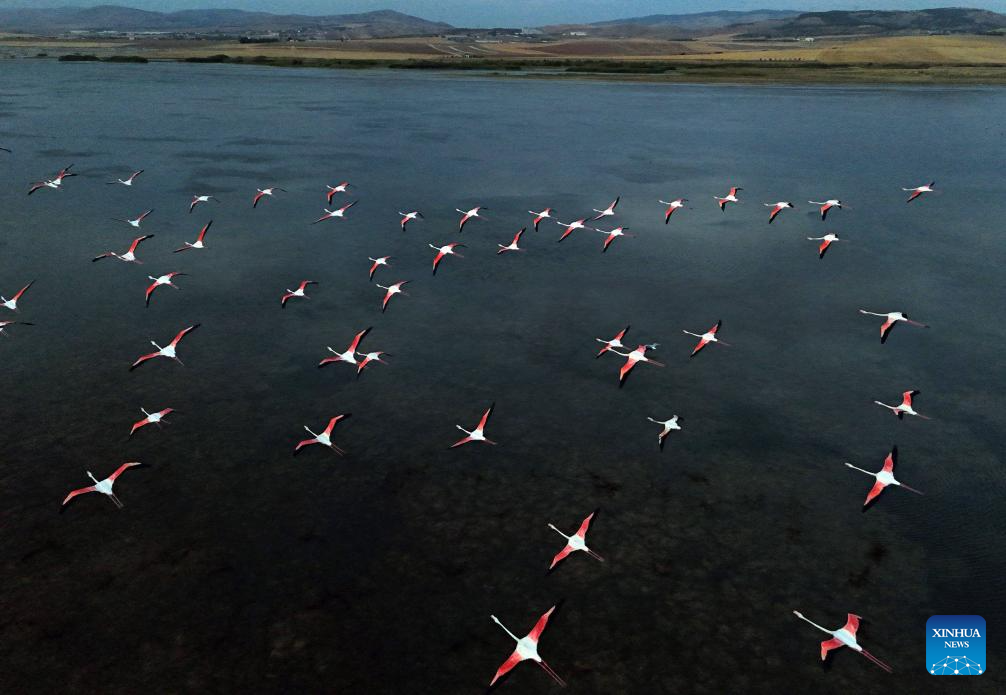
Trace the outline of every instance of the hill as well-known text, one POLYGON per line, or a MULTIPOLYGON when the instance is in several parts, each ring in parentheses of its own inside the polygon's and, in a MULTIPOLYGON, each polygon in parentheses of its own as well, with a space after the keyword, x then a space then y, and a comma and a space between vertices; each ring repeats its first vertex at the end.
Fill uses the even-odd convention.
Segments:
POLYGON ((758 23, 793 18, 801 14, 795 11, 773 10, 756 10, 752 11, 717 11, 686 14, 659 14, 598 22, 587 24, 567 24, 542 27, 543 32, 555 34, 574 32, 583 32, 590 36, 610 38, 626 37, 667 38, 697 36, 718 32, 729 26, 758 23))
POLYGON ((276 32, 301 32, 343 36, 347 38, 365 38, 410 35, 434 35, 450 29, 450 25, 426 20, 391 10, 326 16, 315 16, 218 9, 158 12, 111 5, 86 8, 26 8, 0 9, 0 28, 8 32, 54 35, 75 31, 101 32, 228 33, 276 32))
POLYGON ((942 8, 936 9, 909 11, 836 11, 804 13, 792 18, 762 22, 753 27, 734 26, 739 38, 765 38, 772 39, 831 36, 887 36, 933 34, 981 34, 994 33, 1006 30, 1006 15, 984 10, 964 8, 942 8))

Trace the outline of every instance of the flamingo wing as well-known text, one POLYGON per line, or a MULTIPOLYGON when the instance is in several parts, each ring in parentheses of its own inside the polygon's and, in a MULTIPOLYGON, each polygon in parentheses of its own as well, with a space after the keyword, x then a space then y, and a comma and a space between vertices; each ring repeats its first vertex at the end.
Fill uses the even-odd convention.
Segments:
POLYGON ((455 448, 465 444, 472 441, 470 436, 465 436, 465 437, 451 445, 450 449, 451 448, 455 448))
POLYGON ((70 492, 64 500, 62 504, 64 506, 76 496, 96 491, 95 490, 95 486, 90 486, 78 489, 77 489, 70 492))
POLYGON ((181 330, 174 338, 171 342, 172 345, 177 345, 182 338, 190 332, 197 328, 202 324, 195 324, 181 330))
POLYGON ((253 201, 253 208, 257 207, 257 205, 261 198, 265 195, 264 193, 260 191, 254 196, 253 201))
POLYGON ((707 343, 708 345, 709 340, 702 338, 696 345, 693 350, 690 356, 691 357, 695 355, 704 348, 707 343))
POLYGON ((769 223, 771 224, 779 213, 783 209, 777 206, 773 208, 770 214, 769 223))
POLYGON ((137 466, 142 464, 139 462, 128 462, 119 466, 107 479, 111 481, 115 481, 126 469, 137 466))
POLYGON ((310 445, 319 443, 317 439, 309 439, 301 441, 296 445, 295 449, 295 453, 299 452, 303 447, 310 445))
POLYGON ((155 352, 153 353, 146 354, 140 357, 131 365, 130 370, 131 371, 138 367, 143 363, 151 359, 161 356, 161 352, 155 352))
POLYGON ((522 661, 522 657, 516 649, 505 662, 499 667, 490 684, 490 688, 495 684, 497 680, 506 674, 522 661))
POLYGON ((851 613, 847 615, 847 622, 842 629, 843 629, 855 637, 861 620, 860 616, 851 613))
POLYGON ((894 467, 896 463, 897 457, 897 447, 895 446, 885 459, 882 470, 889 473, 893 472, 894 467))
POLYGON ((554 605, 540 617, 527 636, 529 638, 536 643, 539 639, 546 626, 551 615, 555 609, 554 605))
POLYGON ((822 661, 826 659, 829 651, 844 646, 842 641, 837 638, 832 638, 832 639, 821 642, 821 657, 822 661))
POLYGON ((864 507, 868 504, 878 496, 883 491, 886 486, 885 484, 878 480, 871 489, 868 494, 864 502, 864 507))
POLYGON ((480 430, 484 429, 493 411, 495 404, 493 403, 484 413, 479 422, 476 429, 480 430))
POLYGON ((914 190, 906 202, 909 203, 916 199, 917 198, 922 195, 923 191, 919 190, 914 190))
POLYGON ((627 376, 632 370, 636 364, 638 362, 632 358, 628 358, 621 368, 619 374, 619 381, 621 385, 624 381, 627 376))
POLYGON ((557 564, 566 558, 569 554, 573 552, 573 548, 567 543, 554 557, 549 567, 549 570, 553 569, 557 564))
POLYGON ((881 343, 885 343, 888 337, 890 331, 896 322, 892 319, 888 318, 882 325, 880 329, 881 343))
POLYGON ((917 389, 903 392, 903 398, 902 405, 905 406, 911 407, 913 400, 913 396, 918 395, 920 393, 917 389))
POLYGON ((149 418, 145 418, 133 424, 130 433, 130 437, 138 429, 150 424, 149 418))
POLYGON ((359 345, 363 338, 368 334, 372 327, 368 327, 355 335, 353 340, 349 346, 348 351, 352 352, 356 352, 359 345))
POLYGON ((591 522, 596 512, 592 512, 589 516, 584 519, 581 524, 575 535, 581 537, 581 539, 584 539, 589 528, 591 522))
POLYGON ((823 240, 819 247, 819 258, 823 258, 825 254, 831 243, 831 240, 823 240))
POLYGON ((146 289, 145 300, 146 306, 149 306, 150 298, 152 294, 158 285, 159 284, 155 281, 146 289))
POLYGON ((336 424, 343 419, 349 416, 349 414, 341 414, 331 418, 325 429, 325 434, 331 435, 332 432, 336 424))

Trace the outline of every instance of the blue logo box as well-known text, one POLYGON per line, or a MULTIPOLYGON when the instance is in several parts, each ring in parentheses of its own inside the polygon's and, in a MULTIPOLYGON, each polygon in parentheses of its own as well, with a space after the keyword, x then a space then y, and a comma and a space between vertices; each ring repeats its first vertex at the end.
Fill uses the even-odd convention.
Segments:
POLYGON ((982 675, 987 668, 986 655, 986 621, 980 615, 933 615, 926 623, 926 670, 933 675, 982 675))

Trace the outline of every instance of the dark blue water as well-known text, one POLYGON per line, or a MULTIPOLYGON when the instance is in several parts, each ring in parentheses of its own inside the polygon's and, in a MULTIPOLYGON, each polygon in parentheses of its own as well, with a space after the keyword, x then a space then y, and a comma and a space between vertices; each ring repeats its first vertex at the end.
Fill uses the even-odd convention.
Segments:
MULTIPOLYGON (((16 327, 0 343, 3 391, 0 434, 0 682, 6 692, 216 692, 481 693, 514 644, 488 619, 491 612, 522 635, 548 607, 564 598, 541 642, 541 654, 576 693, 1002 692, 1001 649, 994 636, 1006 617, 1002 453, 1004 211, 1001 194, 1006 92, 1002 88, 716 87, 181 65, 72 65, 23 60, 5 62, 0 81, 0 170, 0 290, 6 297, 33 278, 16 327), (983 614, 991 632, 989 673, 962 683, 925 675, 924 625, 930 614, 983 614), (542 206, 570 221, 622 195, 615 222, 635 233, 600 254, 602 235, 581 230, 559 245, 557 224, 524 235, 524 254, 494 254, 542 206), (896 670, 889 676, 846 649, 818 662, 820 634, 791 615, 793 608, 837 628, 848 611, 864 616, 860 642, 896 670), (619 390, 616 357, 593 358, 598 344, 629 323, 629 342, 657 342, 663 370, 642 364, 619 390), (897 476, 926 496, 889 488, 871 509, 860 511, 871 481, 842 463, 877 470, 893 444, 900 448, 897 476), (546 524, 569 530, 600 507, 588 540, 606 564, 576 553, 548 577, 544 571, 563 542, 546 524), (370 325, 364 348, 392 354, 357 380, 349 365, 314 366, 370 325), (132 459, 144 462, 115 483, 124 510, 92 494, 59 511, 64 494, 132 459), (141 267, 90 257, 127 248, 135 230, 110 220, 149 209, 141 267), (163 359, 128 372, 135 357, 196 321, 203 325, 180 345, 184 367, 163 359), (343 411, 353 415, 334 432, 345 459, 314 447, 293 458, 295 442, 343 411), (885 346, 861 308, 907 312, 932 328, 897 327, 885 346), (323 210, 325 185, 352 181, 348 219, 310 226, 323 210), (377 282, 412 281, 381 315, 382 291, 367 281, 368 256, 393 255, 377 282), (876 405, 913 387, 930 421, 898 420, 876 405), (495 401, 488 434, 500 444, 446 448, 495 401), (727 347, 713 345, 690 361, 691 337, 721 319, 727 347), (178 408, 167 426, 127 435, 140 410, 178 408), (27 185, 72 162, 79 176, 26 198, 27 185), (144 308, 146 276, 189 273, 144 308), (467 243, 433 278, 430 244, 467 243), (683 426, 659 452, 653 418, 674 415, 683 426), (171 254, 212 218, 206 251, 171 254), (822 223, 808 200, 828 197, 848 203, 822 223), (282 311, 278 298, 303 278, 320 282, 282 311), (907 206, 902 188, 933 180, 939 190, 907 206), (721 213, 712 198, 740 185, 744 203, 721 213), (489 207, 458 236, 454 208, 489 207), (821 261, 811 240, 829 230, 842 237, 821 261), (665 226, 657 199, 692 201, 665 226), (761 202, 795 201, 771 227, 761 202), (401 233, 397 212, 416 208, 426 215, 401 233), (252 210, 255 187, 286 188, 252 210), (221 200, 186 212, 194 193, 213 193, 221 200), (146 169, 131 190, 104 182, 146 169)), ((502 690, 555 692, 542 670, 522 663, 502 690)))

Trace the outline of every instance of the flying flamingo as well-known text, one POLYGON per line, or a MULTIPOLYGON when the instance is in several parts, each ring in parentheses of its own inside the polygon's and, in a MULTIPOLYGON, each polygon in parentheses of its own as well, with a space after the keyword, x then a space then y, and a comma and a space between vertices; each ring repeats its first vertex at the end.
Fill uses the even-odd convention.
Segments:
POLYGON ((860 308, 859 313, 866 315, 870 315, 884 317, 885 321, 880 328, 881 344, 885 343, 891 331, 895 324, 902 321, 908 324, 928 329, 928 325, 910 319, 907 315, 902 312, 893 312, 881 313, 873 312, 860 308))
POLYGON ((462 213, 459 223, 459 233, 462 231, 466 223, 472 218, 478 218, 483 219, 479 214, 480 211, 488 208, 482 206, 478 206, 466 211, 456 208, 456 212, 462 213))
POLYGON ((326 197, 327 203, 331 205, 333 197, 337 193, 346 193, 350 184, 348 181, 344 181, 335 186, 326 185, 327 190, 326 197))
POLYGON ((885 459, 882 469, 876 473, 859 468, 847 462, 844 464, 848 467, 874 477, 876 481, 874 485, 868 493, 864 503, 864 507, 876 498, 889 485, 899 486, 909 491, 919 495, 924 495, 921 491, 915 489, 907 486, 895 479, 893 474, 893 470, 898 458, 898 449, 895 445, 885 459))
POLYGON ((129 436, 131 437, 136 430, 151 424, 156 424, 160 427, 162 421, 167 422, 164 418, 175 410, 171 408, 167 408, 151 413, 142 408, 141 409, 146 418, 140 420, 133 424, 129 436))
POLYGON ((60 183, 55 180, 45 180, 33 183, 28 192, 27 195, 32 195, 36 191, 43 188, 51 188, 57 190, 60 188, 60 183))
POLYGON ((352 364, 358 364, 356 357, 356 352, 362 339, 368 334, 371 328, 369 327, 356 334, 352 341, 344 352, 340 353, 329 347, 326 349, 335 356, 325 358, 319 362, 318 367, 320 368, 330 363, 343 361, 352 364))
POLYGON ((685 198, 680 198, 673 201, 658 200, 658 202, 667 206, 664 215, 664 224, 668 223, 672 215, 677 209, 682 208, 687 201, 685 198))
POLYGON ((11 299, 7 299, 0 294, 0 306, 16 312, 18 312, 18 302, 22 295, 34 284, 34 279, 18 291, 11 299))
POLYGON ((604 345, 596 355, 594 359, 598 358, 613 348, 624 347, 626 346, 620 341, 627 333, 630 327, 628 324, 627 326, 620 331, 610 340, 604 340, 599 338, 595 338, 596 341, 601 343, 604 345))
POLYGON ((306 426, 303 428, 312 435, 311 439, 300 441, 295 448, 295 455, 304 447, 309 445, 320 444, 328 447, 334 452, 343 456, 346 452, 332 442, 331 437, 332 432, 336 424, 340 421, 350 416, 350 413, 345 413, 331 418, 323 432, 316 434, 306 426))
POLYGON ((191 202, 190 201, 189 213, 191 213, 196 206, 201 203, 207 202, 211 200, 215 202, 219 203, 219 201, 215 196, 209 195, 193 195, 191 202))
POLYGON ((390 356, 390 354, 382 351, 374 351, 376 352, 364 353, 357 353, 363 357, 363 358, 359 363, 357 370, 357 376, 361 373, 366 366, 372 362, 385 363, 381 356, 390 356))
POLYGON ((461 254, 457 253, 453 250, 457 247, 465 247, 464 244, 453 242, 440 247, 435 246, 432 244, 428 244, 430 247, 438 252, 433 262, 433 269, 432 274, 435 275, 439 264, 446 255, 453 255, 459 258, 464 258, 461 254))
POLYGON ((523 251, 518 245, 521 237, 526 230, 526 228, 521 228, 515 235, 510 244, 505 246, 501 244, 496 245, 500 248, 497 252, 498 255, 506 252, 523 251))
POLYGON ((333 211, 331 211, 324 207, 324 214, 319 218, 310 224, 316 224, 329 219, 338 218, 344 218, 347 210, 355 205, 359 201, 353 201, 333 211))
POLYGON ((0 336, 5 336, 9 334, 5 330, 8 326, 17 325, 26 325, 31 326, 35 324, 29 322, 13 321, 0 321, 0 336))
POLYGON ((593 211, 598 213, 600 213, 591 220, 596 221, 601 219, 607 216, 613 216, 615 213, 615 209, 619 201, 620 196, 610 203, 608 207, 603 210, 593 209, 593 211))
POLYGON ((714 197, 718 202, 721 211, 725 211, 725 208, 728 203, 738 203, 740 202, 736 194, 743 189, 739 187, 732 187, 726 197, 714 197))
POLYGON ((113 486, 115 481, 126 469, 137 466, 142 465, 140 462, 128 462, 123 464, 110 475, 106 478, 100 481, 95 478, 89 470, 87 473, 88 477, 95 483, 93 485, 71 491, 63 501, 62 506, 64 506, 74 498, 79 495, 93 492, 97 492, 108 496, 115 504, 120 509, 124 506, 113 492, 113 486))
POLYGON ((398 282, 389 286, 385 286, 375 283, 376 287, 387 290, 382 302, 382 313, 384 313, 391 298, 397 294, 401 294, 408 296, 402 289, 403 285, 408 283, 410 281, 398 281, 398 282))
POLYGON ((587 547, 585 540, 586 535, 591 522, 596 513, 596 510, 583 520, 575 534, 568 536, 551 523, 547 525, 557 533, 567 539, 566 546, 555 555, 550 565, 549 570, 555 569, 556 565, 573 552, 578 551, 583 551, 592 557, 600 561, 604 562, 603 558, 592 550, 587 547))
POLYGON ((522 638, 517 637, 503 625, 495 615, 491 615, 491 619, 505 631, 517 644, 514 651, 503 664, 499 667, 490 684, 490 688, 504 675, 522 661, 530 659, 535 662, 552 678, 561 686, 565 688, 566 684, 538 654, 538 642, 556 606, 553 606, 539 618, 536 624, 526 636, 522 638))
POLYGON ((494 402, 484 413, 475 429, 470 432, 459 425, 455 426, 467 435, 449 448, 455 448, 470 442, 484 442, 490 444, 496 444, 496 442, 488 439, 484 436, 484 430, 495 405, 494 402))
POLYGON ((671 419, 664 421, 657 420, 651 417, 647 417, 647 420, 661 425, 663 429, 658 435, 658 445, 660 450, 663 450, 666 438, 672 430, 679 430, 683 429, 678 424, 679 416, 675 414, 671 419))
POLYGON ((418 218, 420 219, 424 219, 423 215, 418 211, 412 211, 410 212, 398 212, 402 217, 400 223, 403 233, 406 229, 407 223, 418 218))
POLYGON ((269 187, 271 188, 259 189, 255 188, 257 192, 253 199, 253 208, 255 208, 261 199, 266 196, 273 196, 275 191, 286 192, 285 189, 278 187, 269 187))
POLYGON ((177 289, 177 286, 173 284, 172 279, 177 276, 186 275, 186 273, 178 272, 170 272, 170 273, 157 277, 151 276, 147 277, 154 282, 146 289, 145 298, 146 306, 149 306, 151 296, 155 289, 163 285, 167 285, 177 289))
POLYGON ((305 280, 301 282, 296 290, 287 289, 286 292, 281 299, 281 307, 285 308, 286 303, 290 298, 294 297, 310 299, 305 293, 305 290, 308 285, 319 284, 315 281, 309 280, 305 280))
POLYGON ((611 347, 610 352, 628 358, 619 371, 619 387, 621 388, 624 384, 625 380, 637 363, 642 362, 653 364, 654 366, 663 367, 664 364, 646 357, 645 354, 648 349, 656 349, 659 345, 655 343, 651 344, 639 344, 636 349, 628 353, 623 353, 611 347))
POLYGON ((854 614, 848 614, 846 624, 841 628, 835 631, 829 630, 809 620, 799 612, 794 610, 794 615, 824 632, 830 634, 832 638, 821 643, 821 661, 825 660, 829 651, 846 645, 889 673, 891 673, 892 669, 860 646, 857 641, 856 636, 861 618, 854 614))
POLYGON ((875 400, 874 403, 884 407, 893 412, 899 419, 903 419, 906 414, 919 417, 923 419, 930 419, 930 418, 917 412, 913 408, 913 398, 921 393, 919 390, 909 390, 902 393, 903 401, 897 406, 892 406, 875 400))
POLYGON ((127 219, 113 218, 113 221, 125 222, 135 228, 139 228, 143 220, 154 211, 151 209, 147 210, 134 219, 127 219))
POLYGON ((795 207, 792 203, 784 201, 780 201, 775 203, 763 204, 765 206, 773 208, 770 214, 769 220, 769 224, 771 224, 781 211, 785 209, 795 209, 795 207))
POLYGON ((121 255, 111 251, 105 253, 93 258, 92 263, 105 258, 113 257, 125 262, 141 264, 143 263, 136 258, 135 252, 139 244, 145 240, 153 237, 153 234, 148 234, 134 239, 127 251, 121 255))
POLYGON ((578 229, 585 229, 586 217, 567 224, 556 220, 556 223, 560 225, 567 228, 556 242, 561 242, 573 232, 578 229))
POLYGON ((174 253, 185 251, 191 249, 205 249, 204 240, 205 236, 212 223, 211 219, 200 231, 196 241, 194 243, 184 242, 184 246, 175 250, 174 253))
POLYGON ((163 347, 159 346, 156 342, 151 341, 152 345, 157 348, 157 352, 146 354, 138 358, 130 367, 130 371, 134 370, 143 363, 151 359, 159 357, 171 358, 181 364, 183 364, 176 354, 176 348, 182 338, 190 332, 198 328, 200 324, 194 324, 180 331, 167 346, 163 347))
POLYGON ((825 220, 830 209, 835 208, 843 209, 843 203, 837 199, 829 199, 823 202, 819 201, 807 201, 811 204, 818 205, 820 206, 820 213, 822 221, 825 220))
POLYGON ((902 188, 903 191, 910 191, 911 193, 906 202, 909 203, 925 193, 934 191, 935 181, 933 181, 927 184, 912 188, 902 188))
POLYGON ((618 227, 609 231, 598 229, 593 230, 606 235, 607 236, 603 243, 602 249, 602 253, 607 251, 614 239, 621 236, 630 237, 635 236, 624 232, 629 227, 618 227))
POLYGON ((531 211, 527 211, 531 214, 535 216, 533 223, 534 231, 538 232, 539 223, 544 219, 551 219, 553 208, 548 207, 539 212, 531 211))
POLYGON ((683 333, 701 338, 694 348, 690 356, 692 357, 705 347, 709 342, 715 342, 725 346, 729 346, 729 344, 718 339, 716 335, 722 324, 722 320, 718 320, 716 324, 703 334, 697 334, 684 329, 683 333))
POLYGON ((135 171, 125 180, 121 179, 117 179, 113 181, 107 182, 108 185, 114 185, 119 184, 127 186, 132 186, 134 181, 145 170, 141 170, 135 171))
POLYGON ((376 258, 368 257, 368 260, 372 261, 373 263, 370 268, 369 273, 369 279, 373 279, 374 274, 379 266, 389 266, 388 261, 393 257, 387 256, 376 258))
POLYGON ((831 244, 836 241, 843 241, 833 233, 829 233, 821 237, 807 237, 808 240, 822 241, 818 250, 820 259, 823 259, 824 255, 831 244))

